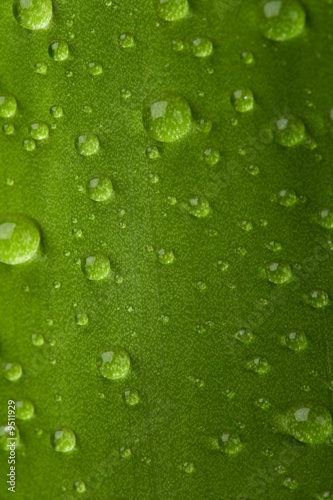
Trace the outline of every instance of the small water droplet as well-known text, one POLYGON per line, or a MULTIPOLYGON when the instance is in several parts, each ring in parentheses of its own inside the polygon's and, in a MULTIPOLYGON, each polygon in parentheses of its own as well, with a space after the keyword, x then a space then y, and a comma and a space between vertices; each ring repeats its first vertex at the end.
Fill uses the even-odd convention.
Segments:
POLYGON ((198 130, 202 133, 207 134, 211 131, 212 127, 212 122, 210 119, 202 118, 199 121, 198 119, 197 126, 198 130))
POLYGON ((16 417, 21 420, 26 420, 31 419, 34 415, 34 410, 35 412, 34 406, 32 402, 28 400, 19 400, 21 401, 16 401, 16 417))
POLYGON ((140 397, 138 391, 136 390, 127 389, 124 393, 124 399, 125 403, 129 405, 129 406, 133 406, 138 404, 140 400, 140 397))
POLYGON ((83 132, 76 140, 75 145, 78 152, 80 154, 83 156, 89 156, 97 153, 97 152, 99 148, 99 141, 98 137, 94 134, 90 132, 83 132))
POLYGON ((35 333, 31 335, 31 340, 33 345, 38 347, 43 345, 44 343, 44 336, 42 334, 38 333, 35 333))
POLYGON ((0 95, 0 117, 3 118, 9 118, 13 116, 16 112, 17 108, 17 104, 16 100, 14 96, 10 94, 5 94, 7 95, 0 95))
POLYGON ((254 342, 255 338, 254 334, 249 330, 244 328, 242 329, 240 329, 234 336, 236 339, 245 344, 251 344, 254 342))
POLYGON ((3 364, 3 373, 5 378, 9 381, 16 381, 20 379, 22 375, 23 370, 21 364, 17 362, 9 362, 3 364))
POLYGON ((78 493, 85 493, 86 491, 86 486, 84 482, 82 481, 76 481, 74 484, 75 491, 78 493))
POLYGON ((52 117, 56 118, 60 118, 63 117, 64 111, 63 113, 63 108, 60 106, 52 106, 50 109, 50 113, 52 117))
POLYGON ((83 313, 80 313, 76 315, 75 320, 77 325, 84 326, 88 324, 88 318, 87 314, 83 313))
POLYGON ((311 291, 308 295, 304 297, 305 301, 314 308, 319 309, 323 308, 328 306, 330 302, 327 292, 323 290, 319 289, 316 289, 311 291))
POLYGON ((207 164, 211 166, 213 166, 217 164, 219 162, 220 158, 220 153, 218 149, 214 148, 209 148, 211 149, 206 149, 204 152, 204 158, 207 164))
POLYGON ((289 264, 285 262, 272 262, 266 266, 266 275, 269 281, 275 284, 282 284, 289 283, 292 279, 292 273, 291 268, 289 264))
POLYGON ((285 345, 291 350, 297 352, 303 351, 307 346, 307 338, 306 334, 302 331, 294 331, 289 333, 288 333, 282 340, 285 345))
POLYGON ((277 199, 280 204, 281 205, 285 207, 290 207, 294 205, 297 201, 297 197, 295 191, 286 189, 281 189, 277 195, 277 199))
POLYGON ((36 148, 36 143, 34 139, 25 139, 23 142, 23 149, 24 147, 25 151, 30 152, 34 151, 36 148))
POLYGON ((134 37, 132 34, 128 33, 124 33, 119 36, 119 44, 123 49, 127 49, 132 48, 135 46, 135 42, 134 37))
POLYGON ((47 73, 48 67, 46 63, 44 62, 40 62, 42 63, 36 63, 34 67, 34 69, 35 73, 39 74, 43 74, 43 75, 47 73))
POLYGON ((97 202, 101 202, 109 200, 113 194, 113 188, 111 180, 106 176, 97 176, 99 177, 94 177, 88 181, 87 185, 87 189, 88 197, 92 200, 97 202))
POLYGON ((166 21, 177 21, 186 17, 189 13, 189 5, 187 0, 157 0, 157 10, 158 16, 162 19, 166 21))
POLYGON ((270 366, 266 358, 261 356, 257 356, 247 362, 247 368, 252 371, 260 375, 263 375, 268 373, 271 367, 270 366))
POLYGON ((99 253, 94 253, 96 254, 89 255, 83 259, 82 264, 82 270, 84 274, 88 280, 96 281, 101 280, 105 278, 110 274, 111 270, 110 262, 107 256, 103 254, 99 253))
POLYGON ((0 261, 6 264, 15 265, 23 263, 32 258, 38 250, 40 242, 40 234, 36 224, 33 220, 24 215, 15 214, 0 216, 0 261))
POLYGON ((285 147, 292 147, 298 145, 306 139, 306 133, 305 126, 302 120, 295 116, 291 116, 286 117, 282 117, 275 121, 273 128, 275 139, 277 143, 285 147))
POLYGON ((318 216, 318 223, 323 227, 327 229, 332 229, 333 227, 333 211, 328 208, 324 208, 319 211, 318 216))
POLYGON ((52 18, 53 13, 52 0, 35 0, 31 1, 19 0, 14 0, 13 5, 13 13, 15 18, 20 25, 24 28, 30 30, 38 30, 46 28, 49 24, 52 18))
POLYGON ((158 259, 160 263, 165 265, 172 264, 174 261, 175 257, 173 251, 169 249, 170 250, 162 248, 157 253, 158 255, 158 259))
POLYGON ((254 98, 253 94, 251 90, 246 88, 242 88, 244 89, 239 89, 233 92, 231 96, 231 101, 235 110, 238 112, 244 113, 250 111, 254 108, 254 98))
POLYGON ((218 440, 221 451, 225 454, 230 456, 237 455, 241 450, 243 446, 240 439, 239 435, 236 432, 232 431, 226 431, 221 434, 221 435, 218 440))
POLYGON ((242 51, 241 58, 242 62, 247 65, 250 65, 254 63, 254 57, 252 52, 250 52, 244 51, 243 53, 242 51))
POLYGON ((204 58, 208 57, 212 54, 213 50, 213 44, 211 40, 209 38, 205 37, 196 37, 192 42, 192 51, 195 57, 200 58, 204 58))
POLYGON ((5 123, 3 126, 3 131, 5 134, 6 135, 13 135, 15 131, 15 127, 13 123, 5 123))
POLYGON ((32 123, 29 127, 29 135, 35 140, 40 140, 47 139, 49 136, 49 129, 48 125, 44 122, 34 122, 36 123, 32 123))
POLYGON ((210 212, 210 208, 208 200, 202 197, 194 197, 196 198, 192 198, 187 202, 189 203, 183 203, 182 206, 184 210, 185 210, 193 216, 197 218, 203 218, 208 216, 210 212))
POLYGON ((88 73, 92 75, 93 76, 101 75, 103 72, 103 67, 101 63, 97 62, 90 62, 87 66, 88 73))

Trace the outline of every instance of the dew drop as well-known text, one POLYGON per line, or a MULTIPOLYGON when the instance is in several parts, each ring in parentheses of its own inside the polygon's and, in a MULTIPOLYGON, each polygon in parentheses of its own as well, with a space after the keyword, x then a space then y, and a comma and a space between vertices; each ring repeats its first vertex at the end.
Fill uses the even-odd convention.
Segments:
POLYGON ((146 155, 148 159, 152 160, 156 160, 160 157, 160 153, 157 147, 155 146, 151 146, 153 147, 147 147, 146 151, 146 155))
POLYGON ((149 135, 154 139, 161 142, 172 142, 179 139, 188 133, 191 125, 191 110, 187 101, 181 96, 175 93, 165 92, 157 95, 152 98, 145 104, 143 112, 143 123, 149 135))
POLYGON ((15 127, 13 123, 5 123, 3 126, 3 131, 5 135, 13 135, 15 131, 15 127))
POLYGON ((34 67, 35 72, 38 74, 46 74, 48 67, 46 63, 42 62, 43 63, 36 63, 34 67))
POLYGON ((14 265, 20 264, 27 261, 33 257, 39 248, 40 240, 40 235, 38 227, 33 220, 24 215, 13 214, 0 216, 0 262, 7 264, 14 265))
POLYGON ((12 117, 16 113, 17 107, 17 102, 14 96, 10 94, 5 94, 7 95, 0 95, 0 117, 3 118, 8 118, 12 117))
POLYGON ((202 118, 197 122, 197 128, 200 132, 204 134, 208 134, 211 131, 212 127, 212 122, 210 119, 202 118))
POLYGON ((324 208, 318 212, 318 221, 321 226, 327 229, 333 229, 333 211, 328 208, 324 208))
POLYGON ((14 427, 10 426, 6 425, 8 426, 0 426, 0 449, 5 450, 3 451, 8 451, 8 439, 15 438, 16 438, 16 442, 15 440, 16 445, 14 446, 18 446, 20 443, 20 436, 19 431, 17 425, 14 427))
POLYGON ((91 62, 87 65, 87 69, 90 75, 91 74, 93 76, 101 75, 103 72, 103 67, 101 63, 97 62, 91 62))
POLYGON ((297 352, 303 351, 307 346, 307 338, 306 334, 302 331, 295 331, 288 333, 283 340, 286 346, 287 347, 291 350, 297 352))
POLYGON ((49 47, 49 54, 54 61, 59 62, 67 60, 69 56, 69 47, 66 41, 64 40, 59 40, 57 41, 53 41, 49 47))
POLYGON ((138 391, 136 390, 127 389, 124 393, 124 399, 125 403, 129 405, 129 406, 133 406, 138 404, 140 400, 140 397, 138 391))
POLYGON ((134 37, 132 34, 128 33, 124 33, 119 36, 119 44, 123 49, 127 49, 132 48, 135 46, 135 42, 134 37))
POLYGON ((88 318, 87 314, 83 313, 80 313, 76 315, 75 320, 77 325, 84 326, 88 324, 88 318))
POLYGON ((266 244, 266 248, 272 251, 273 252, 277 252, 281 250, 282 248, 282 244, 274 240, 272 240, 266 244))
POLYGON ((204 58, 208 57, 212 54, 213 50, 213 46, 212 42, 209 38, 205 37, 196 37, 192 42, 192 51, 195 57, 200 58, 204 58))
POLYGON ((249 330, 244 328, 242 329, 240 329, 234 336, 236 339, 243 343, 248 345, 253 343, 255 339, 255 338, 254 334, 249 330))
POLYGON ((39 347, 43 345, 44 343, 44 338, 42 334, 39 333, 35 333, 31 335, 31 340, 33 345, 39 347))
POLYGON ((94 154, 98 152, 99 146, 99 141, 98 137, 94 134, 90 132, 83 132, 76 140, 76 148, 79 154, 83 156, 89 156, 94 154))
POLYGON ((166 21, 176 21, 185 18, 189 13, 189 5, 187 0, 157 0, 157 10, 158 16, 162 19, 166 21))
POLYGON ((321 309, 328 306, 330 302, 329 299, 327 292, 323 290, 319 289, 315 289, 308 294, 309 295, 305 297, 305 301, 314 308, 319 309, 321 309))
POLYGON ((21 401, 16 401, 16 417, 21 420, 26 420, 31 419, 34 415, 34 410, 35 412, 34 406, 32 402, 28 400, 19 400, 21 401))
POLYGON ((114 380, 124 378, 128 373, 130 369, 130 358, 127 352, 122 348, 118 346, 115 346, 108 351, 101 354, 100 358, 98 359, 97 364, 99 370, 102 376, 108 379, 114 380))
POLYGON ((236 432, 232 431, 225 431, 227 432, 223 432, 218 441, 220 450, 225 454, 230 456, 237 455, 241 450, 243 446, 240 439, 239 435, 236 432))
POLYGON ((232 95, 231 96, 231 101, 234 108, 237 112, 245 113, 246 112, 251 111, 254 107, 254 97, 252 91, 249 89, 241 89, 234 91, 232 95))
POLYGON ((285 207, 290 207, 294 205, 297 201, 297 197, 295 191, 286 189, 281 189, 283 190, 280 190, 277 196, 277 199, 280 204, 281 205, 285 207))
POLYGON ((166 249, 162 248, 157 253, 159 262, 162 264, 166 265, 171 264, 174 262, 175 258, 173 251, 171 250, 166 249))
POLYGON ((295 403, 282 415, 281 420, 282 430, 292 436, 300 442, 312 444, 319 444, 327 441, 327 438, 332 435, 333 428, 332 423, 332 415, 326 407, 313 403, 295 403))
POLYGON ((13 5, 13 13, 15 18, 20 25, 24 28, 30 30, 38 30, 46 28, 49 24, 52 18, 53 11, 52 4, 52 0, 14 0, 13 5))
POLYGON ((183 208, 193 216, 199 218, 203 218, 208 216, 210 212, 210 208, 209 203, 205 198, 200 197, 196 197, 191 199, 186 204, 182 204, 183 208))
POLYGON ((51 439, 51 443, 56 452, 66 453, 71 451, 75 448, 76 442, 76 438, 73 430, 68 427, 63 427, 58 429, 52 434, 51 439))
POLYGON ((36 143, 34 139, 25 139, 23 142, 23 149, 24 147, 25 151, 30 152, 34 151, 36 148, 36 143))
POLYGON ((247 362, 247 367, 248 369, 260 375, 263 375, 269 372, 270 368, 271 368, 266 358, 262 357, 256 357, 247 362))
POLYGON ((10 362, 8 363, 4 363, 3 366, 3 373, 5 378, 9 381, 17 381, 21 378, 23 370, 21 364, 17 362, 10 362))
POLYGON ((82 481, 76 481, 74 484, 75 491, 78 493, 85 493, 86 491, 86 486, 84 482, 82 481))
POLYGON ((267 38, 274 41, 285 41, 293 38, 300 34, 305 27, 306 17, 304 9, 298 0, 270 0, 265 2, 261 16, 260 22, 263 35, 267 38))
POLYGON ((292 273, 291 268, 289 264, 284 262, 272 262, 266 266, 266 275, 269 281, 275 284, 282 284, 289 283, 292 279, 292 273))
POLYGON ((82 262, 82 269, 84 274, 88 280, 96 281, 101 280, 107 277, 110 273, 111 269, 110 262, 107 256, 103 254, 99 253, 95 253, 84 258, 82 262))
POLYGON ((47 139, 49 136, 49 129, 48 125, 44 122, 34 122, 36 123, 32 123, 29 127, 29 135, 35 140, 40 140, 47 139))
POLYGON ((109 200, 113 194, 113 188, 111 180, 106 176, 97 176, 99 177, 94 177, 88 181, 87 185, 87 189, 88 197, 92 200, 97 202, 101 202, 109 200))
POLYGON ((220 159, 220 154, 219 150, 215 148, 211 148, 204 151, 204 157, 205 161, 208 165, 212 166, 216 165, 219 161, 220 159))
POLYGON ((63 109, 61 106, 52 106, 50 109, 50 113, 53 118, 59 118, 63 117, 64 114, 63 109))
POLYGON ((252 52, 243 51, 241 55, 242 62, 247 65, 250 65, 254 63, 254 57, 252 52))
POLYGON ((279 118, 275 123, 273 128, 274 132, 275 139, 277 143, 285 147, 292 147, 297 145, 304 141, 306 137, 306 133, 305 126, 303 122, 300 118, 293 116, 289 116, 288 118, 286 117, 279 118))

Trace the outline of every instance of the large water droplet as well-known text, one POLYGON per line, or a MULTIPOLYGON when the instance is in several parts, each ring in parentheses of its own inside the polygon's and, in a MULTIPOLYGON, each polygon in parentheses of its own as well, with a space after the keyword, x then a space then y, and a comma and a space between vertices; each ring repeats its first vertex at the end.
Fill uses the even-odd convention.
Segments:
POLYGON ((97 362, 97 365, 102 376, 108 379, 114 380, 124 378, 129 371, 130 367, 130 358, 127 352, 123 348, 116 346, 107 351, 101 354, 101 355, 97 362))
POLYGON ((101 280, 105 278, 109 275, 111 269, 110 262, 107 256, 103 254, 99 253, 95 253, 84 258, 82 264, 82 269, 84 274, 89 280, 96 281, 101 280))
POLYGON ((10 94, 5 94, 7 95, 0 95, 0 117, 4 118, 8 118, 12 117, 15 113, 17 109, 17 104, 16 100, 14 96, 10 94))
POLYGON ((39 248, 40 240, 40 235, 38 227, 33 220, 24 215, 15 214, 0 216, 0 262, 7 264, 16 265, 25 262, 33 257, 39 248))
POLYGON ((281 419, 282 427, 284 431, 303 443, 317 444, 325 442, 330 435, 332 435, 333 428, 332 423, 332 418, 331 414, 327 408, 313 403, 296 403, 291 406, 284 414, 281 419))
POLYGON ((49 24, 52 18, 52 0, 14 0, 13 5, 13 13, 15 18, 20 25, 24 28, 31 30, 37 30, 46 28, 49 24))
POLYGON ((187 0, 157 0, 157 12, 160 18, 166 21, 176 21, 181 19, 187 16, 189 12, 189 5, 187 0))
POLYGON ((151 98, 145 105, 143 112, 143 123, 149 135, 156 140, 162 142, 172 142, 184 136, 189 131, 191 123, 191 110, 189 105, 183 97, 177 94, 169 92, 165 92, 151 98))
POLYGON ((55 451, 63 453, 72 451, 75 447, 76 442, 76 438, 73 430, 68 427, 63 427, 58 429, 52 434, 51 439, 51 443, 55 451))
POLYGON ((266 268, 266 274, 269 281, 276 284, 280 284, 289 283, 292 278, 292 273, 291 268, 289 264, 284 262, 273 262, 268 264, 266 268))
POLYGON ((16 417, 19 419, 23 420, 27 420, 33 417, 34 415, 34 406, 32 402, 28 400, 19 400, 21 401, 16 401, 16 417))
POLYGON ((266 1, 263 7, 261 18, 261 27, 263 35, 270 40, 279 41, 283 41, 291 39, 298 35, 303 31, 306 21, 306 17, 304 9, 298 0, 274 0, 270 1, 266 1))
POLYGON ((285 147, 292 147, 304 141, 306 137, 306 133, 305 126, 302 120, 295 116, 289 116, 280 118, 276 121, 274 125, 274 129, 275 139, 277 143, 285 147))
POLYGON ((96 201, 100 202, 109 200, 113 194, 113 188, 111 180, 106 176, 97 176, 99 177, 94 177, 88 181, 87 188, 87 192, 90 199, 96 201))
POLYGON ((84 132, 76 139, 76 143, 75 143, 78 153, 82 155, 83 156, 89 156, 94 154, 98 152, 99 146, 99 141, 98 137, 94 134, 90 132, 84 132))
POLYGON ((67 60, 69 56, 69 47, 66 41, 64 40, 58 40, 52 42, 49 48, 49 54, 52 58, 54 61, 59 62, 67 60))

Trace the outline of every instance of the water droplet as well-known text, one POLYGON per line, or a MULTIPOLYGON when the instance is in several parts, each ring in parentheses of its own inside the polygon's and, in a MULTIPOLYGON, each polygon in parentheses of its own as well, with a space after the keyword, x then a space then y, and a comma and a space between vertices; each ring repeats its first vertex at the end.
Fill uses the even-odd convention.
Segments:
POLYGON ((298 352, 303 351, 307 346, 307 338, 306 334, 302 331, 293 331, 288 334, 284 337, 283 342, 287 347, 293 351, 298 352))
POLYGON ((332 229, 333 227, 333 212, 332 210, 328 208, 323 208, 325 209, 320 210, 318 214, 318 221, 321 226, 327 229, 332 229))
POLYGON ((260 398, 255 401, 255 405, 259 408, 265 411, 269 409, 271 406, 271 404, 269 400, 265 398, 260 398))
POLYGON ((292 279, 292 273, 291 268, 289 264, 285 262, 273 262, 268 264, 266 268, 266 275, 269 281, 275 284, 280 284, 289 283, 292 279))
POLYGON ((32 402, 28 400, 19 400, 21 401, 16 401, 16 416, 18 419, 25 420, 32 418, 34 415, 34 406, 32 402))
POLYGON ((66 41, 64 40, 59 40, 57 41, 53 41, 49 47, 49 54, 54 61, 59 62, 67 60, 69 56, 69 47, 66 41))
POLYGON ((146 151, 146 155, 148 159, 153 160, 157 160, 160 156, 160 154, 158 148, 155 146, 151 146, 153 147, 147 147, 146 151))
POLYGON ((99 146, 99 141, 98 137, 94 134, 90 132, 83 132, 76 140, 76 148, 79 154, 83 156, 89 156, 94 154, 98 152, 99 146))
POLYGON ((220 153, 218 149, 214 148, 210 149, 208 149, 204 151, 204 157, 205 161, 208 165, 213 166, 217 164, 219 162, 220 158, 220 153))
POLYGON ((50 108, 50 112, 51 116, 55 118, 59 118, 63 117, 64 111, 63 113, 63 108, 60 106, 54 106, 50 108))
POLYGON ((255 338, 254 334, 250 331, 250 330, 242 328, 244 329, 240 329, 234 336, 236 339, 245 344, 250 344, 254 342, 255 338))
POLYGON ((273 252, 281 251, 282 247, 281 243, 277 242, 273 240, 266 244, 266 248, 272 251, 273 252))
POLYGON ((300 118, 293 116, 288 116, 288 118, 286 117, 279 118, 275 123, 273 129, 274 129, 275 139, 277 143, 285 147, 291 147, 295 146, 304 141, 306 137, 306 133, 305 126, 303 122, 300 118))
POLYGON ((42 334, 39 333, 35 333, 31 335, 31 340, 33 345, 36 346, 42 346, 44 343, 44 338, 42 334))
POLYGON ((145 105, 143 112, 143 123, 149 135, 154 139, 161 142, 172 142, 186 135, 190 128, 191 124, 191 110, 189 105, 183 97, 177 94, 169 92, 165 92, 151 98, 145 105))
POLYGON ((160 180, 158 174, 154 173, 156 174, 151 173, 150 175, 149 173, 149 182, 152 184, 157 184, 159 181, 160 180))
POLYGON ((255 176, 259 174, 260 172, 260 171, 259 167, 254 165, 250 165, 247 169, 248 173, 251 175, 255 176))
POLYGON ((5 123, 3 126, 3 131, 5 134, 6 135, 10 135, 14 134, 15 130, 15 127, 13 123, 5 123))
POLYGON ((0 95, 0 117, 3 118, 8 118, 12 117, 16 113, 17 107, 17 102, 14 96, 10 94, 5 94, 7 95, 0 95))
POLYGON ((23 142, 23 147, 27 152, 31 152, 35 150, 36 148, 36 143, 34 139, 25 139, 23 142))
POLYGON ((249 89, 241 89, 234 91, 232 95, 231 96, 231 101, 234 108, 237 112, 241 112, 242 113, 250 111, 254 108, 254 97, 252 91, 249 89))
POLYGON ((202 133, 207 134, 211 131, 212 127, 212 122, 210 119, 202 118, 199 121, 198 119, 197 126, 198 130, 202 133))
POLYGON ((157 10, 158 16, 162 19, 166 21, 176 21, 185 18, 189 13, 189 5, 187 0, 157 0, 157 10))
POLYGON ((40 233, 34 221, 26 216, 24 215, 15 214, 0 216, 0 262, 7 264, 16 265, 25 262, 33 257, 39 248, 40 238, 40 233))
POLYGON ((107 277, 110 273, 111 269, 110 262, 107 256, 103 254, 99 253, 95 253, 84 258, 82 264, 82 269, 84 274, 89 280, 96 281, 101 280, 107 277))
POLYGON ((243 447, 239 436, 236 432, 232 431, 225 431, 227 432, 223 432, 218 441, 219 442, 219 446, 222 452, 227 455, 232 456, 237 454, 241 451, 242 447, 243 447))
POLYGON ((135 46, 135 42, 134 37, 132 34, 128 33, 124 33, 119 36, 119 44, 123 49, 127 49, 131 48, 135 46))
POLYGON ((289 489, 291 490, 295 490, 298 486, 298 484, 297 480, 293 479, 289 477, 283 481, 283 485, 289 489))
POLYGON ((5 378, 9 381, 16 381, 20 379, 22 375, 22 367, 20 363, 16 362, 11 362, 7 363, 3 363, 3 373, 5 378))
POLYGON ((84 482, 82 481, 76 481, 74 484, 74 486, 76 493, 85 493, 86 491, 86 486, 84 482))
POLYGON ((46 74, 48 67, 46 63, 42 62, 43 63, 36 63, 34 67, 35 72, 38 74, 46 74))
POLYGON ((140 397, 138 391, 136 390, 127 389, 124 393, 124 400, 128 405, 133 406, 138 404, 140 400, 140 397))
POLYGON ((213 46, 212 42, 209 38, 205 37, 196 37, 192 42, 192 51, 195 57, 201 58, 205 58, 210 56, 212 54, 213 50, 213 46))
POLYGON ((100 176, 98 177, 94 177, 88 181, 87 188, 87 192, 90 199, 99 202, 101 202, 109 200, 113 194, 113 188, 111 180, 106 176, 100 176))
MULTIPOLYGON (((173 48, 176 52, 180 52, 180 51, 184 50, 184 44, 182 40, 173 40, 172 42, 173 48)), ((333 117, 333 112, 332 115, 333 117)))
POLYGON ((249 361, 248 360, 247 367, 248 369, 258 374, 263 375, 269 372, 270 368, 271 368, 266 358, 257 356, 259 357, 255 357, 249 361))
POLYGON ((328 306, 330 302, 328 295, 325 291, 320 289, 316 289, 309 293, 309 295, 305 297, 305 301, 310 305, 315 308, 320 309, 328 306))
POLYGON ((291 406, 281 417, 282 430, 292 436, 300 442, 312 444, 319 444, 325 442, 330 435, 332 435, 333 428, 332 423, 332 415, 326 407, 312 403, 296 403, 291 406))
POLYGON ((267 38, 274 41, 285 41, 293 38, 298 35, 303 31, 306 21, 306 17, 304 9, 298 0, 269 0, 264 4, 260 22, 263 35, 267 38))
POLYGON ((250 65, 254 63, 254 57, 252 52, 243 51, 241 55, 242 62, 247 65, 250 65))
POLYGON ((277 199, 280 204, 281 205, 285 207, 290 207, 294 205, 297 201, 297 197, 295 191, 286 189, 281 189, 277 195, 277 199))
POLYGON ((62 427, 55 431, 51 437, 51 443, 56 452, 66 453, 71 451, 75 448, 76 442, 76 438, 73 430, 68 427, 62 427))
POLYGON ((158 259, 160 263, 165 265, 172 264, 174 261, 175 257, 173 252, 174 251, 161 248, 157 253, 158 255, 158 259))
POLYGON ((194 464, 191 462, 183 462, 185 463, 181 464, 180 468, 184 473, 189 474, 191 474, 196 471, 195 470, 194 464))
POLYGON ((251 221, 249 221, 245 220, 241 222, 240 226, 243 231, 248 232, 252 231, 253 227, 251 221))
POLYGON ((90 75, 96 76, 99 75, 103 73, 103 67, 101 63, 97 62, 91 62, 87 65, 87 69, 90 75))
POLYGON ((108 351, 103 353, 97 361, 97 365, 102 376, 108 379, 114 380, 124 378, 128 373, 130 369, 130 358, 127 352, 121 347, 115 346, 108 351))
POLYGON ((0 449, 1 449, 8 452, 8 439, 15 438, 16 438, 15 445, 17 447, 20 443, 20 436, 19 431, 17 425, 15 427, 11 426, 0 426, 0 449))
POLYGON ((29 128, 29 133, 32 138, 36 140, 40 140, 47 139, 49 136, 49 129, 48 125, 44 122, 36 122, 32 124, 31 124, 29 128))
POLYGON ((228 262, 227 262, 223 260, 220 260, 217 262, 217 266, 219 270, 224 272, 225 271, 229 268, 229 266, 228 262))
POLYGON ((76 315, 75 320, 77 325, 84 326, 88 324, 88 318, 87 314, 83 313, 80 313, 76 315))
POLYGON ((210 212, 210 208, 209 203, 205 198, 197 197, 189 200, 189 202, 187 203, 182 204, 183 209, 190 213, 193 216, 199 218, 203 218, 208 216, 210 212))
POLYGON ((13 5, 13 13, 15 18, 20 25, 24 28, 30 30, 38 30, 46 28, 49 24, 52 18, 53 11, 52 4, 52 0, 14 0, 13 5))

